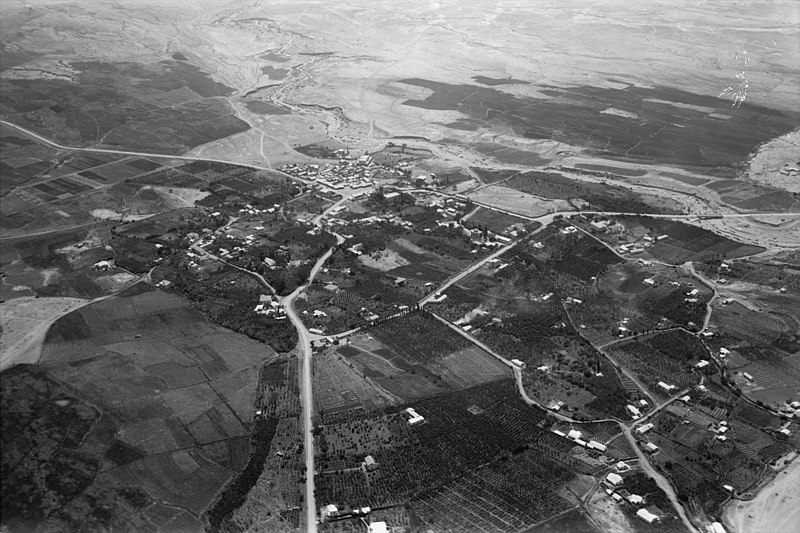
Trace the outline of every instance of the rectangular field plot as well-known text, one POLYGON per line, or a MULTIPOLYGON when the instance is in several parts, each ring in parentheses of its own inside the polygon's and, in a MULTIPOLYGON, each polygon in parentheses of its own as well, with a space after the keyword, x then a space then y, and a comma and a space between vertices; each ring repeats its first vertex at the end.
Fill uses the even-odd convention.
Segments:
POLYGON ((516 224, 524 224, 529 222, 527 220, 516 216, 483 207, 479 207, 477 211, 470 217, 466 221, 466 226, 481 229, 485 228, 494 233, 501 234, 509 227, 516 224))
POLYGON ((148 185, 182 188, 199 188, 207 183, 207 182, 200 178, 173 168, 161 168, 138 176, 130 180, 133 183, 148 185))
POLYGON ((378 326, 370 330, 371 334, 400 354, 411 364, 417 362, 423 364, 436 361, 455 351, 473 346, 468 340, 454 332, 447 326, 429 314, 424 312, 411 314, 378 326))
POLYGON ((62 175, 75 172, 75 173, 127 158, 128 156, 119 154, 105 153, 80 152, 68 160, 58 171, 62 175))
POLYGON ((501 379, 510 375, 509 367, 492 356, 484 350, 476 346, 471 346, 445 356, 436 366, 445 381, 456 389, 465 388, 484 383, 501 379))
POLYGON ((530 451, 514 457, 510 461, 493 463, 466 476, 453 484, 439 488, 422 498, 411 503, 412 514, 425 523, 433 522, 449 531, 472 531, 477 530, 498 533, 523 529, 567 510, 573 506, 558 494, 558 488, 571 479, 573 474, 554 461, 538 457, 536 452, 530 451))
POLYGON ((101 181, 108 184, 115 183, 131 178, 142 173, 139 169, 130 165, 128 160, 123 160, 118 162, 114 162, 103 166, 95 167, 88 171, 80 172, 79 175, 85 175, 89 173, 100 177, 101 181))
POLYGON ((217 491, 230 477, 231 471, 203 458, 199 453, 192 454, 176 453, 148 457, 115 470, 112 475, 122 484, 143 487, 153 497, 169 505, 175 505, 188 509, 197 514, 210 504, 217 491))
POLYGON ((388 405, 389 401, 371 384, 371 380, 358 372, 347 363, 342 356, 334 352, 327 352, 314 356, 314 397, 318 411, 328 414, 347 411, 360 408, 366 411, 370 411, 388 405))
POLYGON ((358 379, 367 380, 384 391, 385 395, 392 399, 392 403, 422 398, 450 391, 451 387, 425 366, 421 364, 410 362, 403 356, 366 333, 351 339, 351 345, 347 347, 347 352, 339 351, 348 363, 353 365, 358 379))

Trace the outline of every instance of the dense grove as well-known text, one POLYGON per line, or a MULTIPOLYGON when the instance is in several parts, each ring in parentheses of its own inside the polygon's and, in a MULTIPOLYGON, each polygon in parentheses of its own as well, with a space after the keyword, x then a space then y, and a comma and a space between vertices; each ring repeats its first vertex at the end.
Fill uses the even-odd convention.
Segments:
POLYGON ((279 419, 275 418, 255 420, 251 438, 253 452, 245 468, 225 489, 208 514, 209 523, 212 532, 218 532, 224 520, 230 516, 233 512, 245 502, 248 493, 257 481, 270 451, 270 447, 279 419))

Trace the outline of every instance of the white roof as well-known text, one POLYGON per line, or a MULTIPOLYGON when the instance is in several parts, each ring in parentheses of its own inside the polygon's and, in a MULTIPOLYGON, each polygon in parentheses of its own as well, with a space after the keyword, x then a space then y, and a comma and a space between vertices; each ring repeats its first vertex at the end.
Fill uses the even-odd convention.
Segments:
POLYGON ((607 475, 605 479, 610 483, 614 485, 617 485, 622 483, 623 482, 623 478, 619 475, 615 473, 612 472, 607 475))
POLYGON ((646 509, 640 509, 637 511, 637 515, 644 520, 649 523, 658 520, 658 516, 650 512, 646 509))
POLYGON ((380 521, 378 522, 374 522, 369 525, 369 533, 388 533, 387 523, 380 521))

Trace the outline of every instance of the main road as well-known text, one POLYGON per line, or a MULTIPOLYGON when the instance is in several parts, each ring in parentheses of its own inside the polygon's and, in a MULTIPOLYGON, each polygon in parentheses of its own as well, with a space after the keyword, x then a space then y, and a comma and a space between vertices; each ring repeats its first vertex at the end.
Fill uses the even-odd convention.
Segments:
MULTIPOLYGON (((305 498, 307 533, 317 533, 317 521, 315 495, 315 474, 313 424, 313 413, 314 409, 313 396, 312 359, 311 334, 303 323, 294 306, 296 298, 309 287, 324 264, 336 249, 331 247, 325 254, 318 259, 304 284, 298 287, 289 295, 283 298, 282 302, 287 315, 290 319, 298 332, 298 350, 301 361, 300 382, 300 391, 303 408, 304 444, 306 471, 305 498)), ((323 213, 314 219, 314 223, 320 228, 322 219, 330 210, 336 207, 347 199, 344 198, 331 206, 323 213)), ((338 234, 334 234, 337 240, 337 245, 342 244, 345 239, 338 234)))

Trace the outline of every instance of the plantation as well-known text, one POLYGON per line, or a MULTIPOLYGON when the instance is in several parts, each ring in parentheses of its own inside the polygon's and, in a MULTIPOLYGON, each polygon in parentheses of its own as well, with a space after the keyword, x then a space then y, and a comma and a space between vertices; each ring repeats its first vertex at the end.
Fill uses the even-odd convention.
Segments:
POLYGON ((671 264, 677 265, 689 261, 705 260, 723 258, 731 259, 756 254, 766 250, 762 247, 742 244, 707 230, 688 224, 671 220, 637 216, 623 216, 615 218, 625 226, 627 232, 636 232, 638 227, 642 228, 653 236, 667 235, 669 237, 656 242, 647 252, 655 258, 671 264))
POLYGON ((645 384, 650 392, 659 396, 666 393, 657 386, 660 381, 676 387, 673 394, 684 388, 691 387, 699 383, 700 375, 694 372, 692 365, 683 359, 677 359, 674 353, 668 349, 662 352, 641 338, 635 340, 616 344, 612 347, 607 349, 609 353, 620 365, 633 372, 641 382, 645 384))
POLYGON ((572 479, 571 469, 557 459, 567 457, 547 436, 545 414, 518 401, 511 380, 502 381, 430 398, 411 404, 426 421, 418 426, 409 426, 400 407, 392 408, 381 414, 355 415, 347 420, 328 421, 319 429, 318 470, 316 482, 318 506, 334 503, 340 509, 354 509, 367 504, 373 508, 396 505, 409 500, 412 518, 429 522, 429 518, 455 524, 465 517, 467 501, 474 503, 477 493, 482 494, 478 504, 493 512, 479 515, 495 528, 529 525, 569 509, 569 504, 556 494, 557 488, 572 479), (379 465, 374 471, 355 468, 368 453, 379 465))

